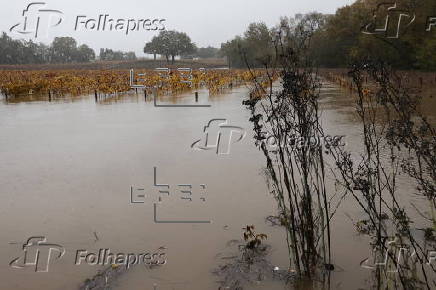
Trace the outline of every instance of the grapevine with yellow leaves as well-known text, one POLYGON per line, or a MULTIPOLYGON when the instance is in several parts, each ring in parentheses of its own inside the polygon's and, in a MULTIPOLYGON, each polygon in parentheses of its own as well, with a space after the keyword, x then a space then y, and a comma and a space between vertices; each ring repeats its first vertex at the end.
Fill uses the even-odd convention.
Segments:
MULTIPOLYGON (((1 93, 7 96, 19 96, 33 94, 73 95, 74 96, 93 93, 106 94, 124 93, 130 90, 130 78, 128 70, 69 70, 65 71, 2 71, 0 74, 0 89, 1 93)), ((152 70, 137 70, 134 74, 144 74, 141 81, 136 84, 144 85, 147 89, 156 89, 160 93, 176 95, 187 90, 196 89, 203 87, 207 88, 212 95, 233 87, 248 84, 255 78, 263 77, 264 73, 262 70, 253 71, 241 70, 194 70, 189 78, 184 74, 177 71, 173 70, 165 74, 152 70), (188 84, 186 80, 192 81, 188 84)))

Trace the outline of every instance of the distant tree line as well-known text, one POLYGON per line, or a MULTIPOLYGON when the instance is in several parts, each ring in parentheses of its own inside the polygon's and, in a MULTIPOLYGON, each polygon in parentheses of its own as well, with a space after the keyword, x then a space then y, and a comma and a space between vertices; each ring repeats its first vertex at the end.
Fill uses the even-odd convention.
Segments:
POLYGON ((153 37, 151 41, 146 43, 144 49, 144 53, 153 55, 155 60, 158 55, 165 57, 167 61, 174 62, 175 57, 179 56, 183 58, 189 57, 208 58, 218 58, 223 56, 220 53, 220 49, 210 46, 197 48, 196 44, 192 42, 190 37, 185 33, 172 30, 174 31, 164 31, 160 32, 158 36, 153 37))
POLYGON ((50 45, 46 45, 42 43, 36 43, 31 40, 27 41, 23 40, 14 40, 5 33, 2 33, 0 40, 0 64, 32 64, 55 63, 86 62, 88 62, 95 59, 95 51, 85 44, 78 46, 76 40, 70 37, 56 37, 50 45))
POLYGON ((247 62, 251 66, 263 66, 264 62, 269 62, 274 50, 272 39, 273 35, 273 30, 268 28, 265 23, 251 23, 243 36, 238 36, 231 40, 221 45, 221 55, 226 56, 230 67, 245 67, 247 62))
POLYGON ((313 55, 322 66, 344 66, 353 58, 363 58, 370 55, 374 58, 382 59, 399 68, 436 69, 436 27, 429 31, 427 22, 430 16, 436 16, 436 0, 396 0, 397 11, 389 14, 390 19, 387 32, 370 35, 361 32, 372 22, 374 14, 378 17, 378 21, 369 29, 382 28, 388 12, 387 8, 396 3, 385 4, 377 10, 377 5, 383 2, 375 0, 360 0, 351 5, 338 9, 334 15, 326 17, 325 23, 318 31, 314 37, 312 45, 313 55), (411 25, 407 26, 414 14, 416 19, 411 25), (399 19, 401 12, 410 16, 399 19), (398 31, 398 39, 396 37, 398 31))
MULTIPOLYGON (((0 38, 0 64, 35 64, 58 63, 83 63, 93 61, 96 59, 95 51, 86 44, 79 45, 75 39, 71 37, 56 37, 50 45, 23 40, 17 40, 13 39, 3 32, 0 38)), ((112 49, 101 49, 99 58, 102 60, 135 60, 136 56, 134 52, 113 51, 112 49)))
POLYGON ((100 49, 100 54, 99 56, 100 60, 136 60, 137 58, 135 53, 134 52, 130 52, 114 51, 111 49, 102 49, 104 48, 100 49))
POLYGON ((271 60, 274 38, 278 29, 286 24, 291 27, 301 19, 306 17, 308 25, 313 25, 316 29, 311 41, 310 52, 312 58, 320 67, 344 67, 355 59, 369 56, 387 61, 397 68, 436 70, 436 26, 431 27, 429 32, 429 16, 436 16, 436 0, 396 0, 398 10, 389 12, 387 9, 395 3, 381 5, 377 11, 379 0, 358 0, 354 4, 340 8, 332 15, 325 15, 317 13, 312 13, 305 15, 297 15, 292 18, 283 17, 276 27, 269 28, 263 23, 253 23, 249 25, 245 33, 221 45, 221 54, 227 57, 230 66, 237 67, 244 67, 247 63, 252 66, 263 66, 271 60), (373 33, 374 29, 383 27, 387 13, 390 13, 390 21, 386 32, 373 33), (397 32, 399 17, 403 17, 397 32), (411 15, 408 18, 400 15, 401 13, 411 15), (408 25, 411 20, 415 14, 415 21, 408 25), (377 16, 376 22, 373 15, 377 16))
POLYGON ((207 47, 202 47, 198 48, 195 54, 197 57, 202 58, 217 58, 221 56, 220 54, 220 50, 221 49, 209 46, 207 47))

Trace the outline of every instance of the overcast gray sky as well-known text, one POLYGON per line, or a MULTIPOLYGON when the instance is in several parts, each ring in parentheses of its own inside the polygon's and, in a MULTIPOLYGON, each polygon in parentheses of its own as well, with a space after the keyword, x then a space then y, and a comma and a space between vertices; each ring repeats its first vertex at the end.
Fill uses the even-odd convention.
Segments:
POLYGON ((50 43, 55 36, 73 36, 80 44, 86 43, 98 52, 101 47, 127 51, 135 51, 138 56, 144 56, 142 50, 145 42, 150 40, 159 31, 147 31, 143 29, 143 22, 140 23, 141 30, 130 31, 127 36, 124 29, 109 31, 107 26, 106 31, 84 30, 74 31, 77 16, 85 16, 79 20, 98 19, 100 14, 108 14, 107 19, 125 19, 125 27, 129 18, 138 21, 142 19, 165 19, 164 25, 166 29, 186 32, 199 47, 211 45, 217 47, 222 43, 244 32, 249 23, 263 21, 269 26, 277 25, 280 16, 292 16, 298 13, 305 13, 316 11, 323 13, 334 13, 337 8, 353 3, 354 0, 233 0, 212 1, 208 0, 162 0, 158 1, 134 0, 113 1, 109 0, 47 0, 25 1, 20 0, 8 1, 1 0, 4 2, 0 11, 0 31, 6 31, 12 38, 35 39, 34 33, 22 34, 17 31, 24 31, 22 11, 31 3, 44 1, 45 5, 34 5, 32 11, 27 12, 28 20, 27 31, 31 31, 35 26, 36 20, 40 15, 40 24, 36 41, 50 43), (49 9, 61 11, 62 13, 42 11, 36 12, 41 9, 49 9), (20 23, 13 32, 9 31, 11 27, 20 23), (61 16, 63 22, 55 26, 61 16))

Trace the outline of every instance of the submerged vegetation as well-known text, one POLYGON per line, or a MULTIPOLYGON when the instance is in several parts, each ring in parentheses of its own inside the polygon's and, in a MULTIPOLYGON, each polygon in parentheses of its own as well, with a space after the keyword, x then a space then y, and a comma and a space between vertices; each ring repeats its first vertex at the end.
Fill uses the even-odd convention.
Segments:
POLYGON ((249 100, 243 102, 251 111, 250 121, 253 123, 256 143, 266 157, 268 184, 271 192, 277 201, 280 219, 286 230, 286 240, 289 252, 290 270, 300 277, 314 278, 326 269, 330 270, 334 268, 331 262, 331 240, 330 223, 332 213, 325 182, 326 174, 323 147, 306 145, 296 146, 281 143, 299 135, 303 140, 318 139, 323 135, 318 104, 320 84, 319 80, 309 64, 306 52, 310 38, 317 24, 316 20, 309 15, 296 25, 289 23, 282 22, 281 29, 277 31, 274 39, 276 54, 273 58, 272 69, 268 70, 268 63, 265 64, 270 76, 280 74, 282 86, 277 90, 273 89, 274 78, 269 79, 270 84, 269 89, 265 89, 256 81, 249 100), (277 150, 272 151, 267 148, 266 141, 266 136, 273 136, 278 143, 277 150), (281 67, 281 71, 276 71, 276 67, 281 67))
MULTIPOLYGON (((333 222, 343 202, 347 197, 358 210, 358 217, 352 217, 356 232, 366 240, 373 256, 361 260, 360 267, 372 270, 371 287, 375 289, 434 289, 436 285, 436 231, 436 136, 435 121, 422 112, 426 95, 424 84, 435 85, 436 79, 433 74, 418 75, 412 84, 410 74, 396 70, 407 68, 430 70, 436 68, 435 47, 434 30, 425 31, 424 14, 436 12, 434 2, 426 0, 419 5, 414 1, 398 1, 408 12, 417 14, 416 27, 401 32, 404 37, 387 40, 380 36, 362 32, 376 23, 368 24, 373 18, 377 4, 375 0, 361 0, 338 10, 335 15, 310 14, 281 19, 279 25, 270 29, 263 23, 251 24, 245 34, 222 45, 221 53, 226 55, 230 66, 245 69, 137 69, 136 81, 132 83, 133 70, 115 70, 2 71, 0 75, 0 91, 7 99, 27 95, 60 96, 93 94, 115 94, 141 88, 146 98, 148 93, 175 95, 194 89, 205 88, 212 95, 245 84, 251 89, 243 103, 249 111, 249 121, 253 127, 254 143, 265 159, 265 174, 268 188, 276 203, 278 214, 266 218, 271 224, 280 226, 283 231, 288 263, 287 269, 279 269, 271 264, 268 258, 271 248, 267 234, 258 233, 252 224, 243 228, 243 239, 229 244, 237 247, 237 255, 221 257, 227 261, 214 272, 222 278, 221 285, 226 289, 242 289, 244 284, 277 278, 293 282, 306 281, 305 288, 330 288, 330 276, 336 268, 332 247, 335 242, 333 222), (357 147, 352 151, 336 142, 315 145, 310 141, 330 138, 322 121, 320 100, 323 81, 335 82, 348 89, 354 106, 353 114, 358 120, 357 147), (411 188, 407 195, 400 187, 400 176, 411 188), (348 66, 336 71, 317 68, 348 66), (276 141, 275 150, 271 150, 270 137, 276 141)), ((181 34, 186 46, 182 52, 174 38, 169 51, 164 41, 175 35, 174 31, 147 44, 145 52, 165 55, 168 60, 193 51, 194 47, 187 35, 181 34)), ((105 289, 126 271, 113 264, 84 282, 81 289, 105 289)), ((14 51, 18 44, 3 34, 0 40, 9 51, 14 51)), ((83 45, 81 59, 88 61, 96 57, 83 45)), ((22 44, 44 52, 48 47, 35 45, 31 42, 22 44)), ((209 47, 202 53, 215 56, 219 51, 209 47)), ((50 61, 40 54, 34 62, 39 63, 50 61)), ((102 50, 109 60, 117 52, 102 50)), ((20 62, 28 61, 19 53, 20 62)))
MULTIPOLYGON (((122 93, 131 90, 128 70, 70 70, 66 71, 3 71, 0 75, 0 92, 8 96, 18 96, 31 94, 58 95, 70 94, 68 95, 95 94, 99 93, 107 94, 122 93)), ((169 70, 165 73, 153 70, 136 70, 135 73, 145 75, 138 78, 145 80, 138 80, 136 84, 145 86, 149 89, 155 88, 160 92, 171 94, 176 94, 194 88, 205 87, 212 93, 217 93, 224 89, 247 84, 255 78, 261 77, 264 73, 262 70, 258 70, 252 74, 245 70, 193 70, 190 75, 176 70, 169 70), (192 85, 188 83, 192 81, 192 85)))
MULTIPOLYGON (((321 84, 309 47, 321 20, 314 14, 289 22, 283 20, 273 39, 275 54, 268 58, 258 58, 270 75, 280 74, 281 86, 275 89, 272 78, 267 89, 254 82, 250 98, 243 103, 250 109, 255 142, 265 156, 268 185, 277 202, 279 213, 275 223, 281 224, 286 230, 286 241, 289 251, 290 269, 295 271, 300 279, 319 280, 322 286, 329 282, 329 271, 334 269, 330 249, 332 241, 331 232, 331 220, 344 197, 351 195, 365 218, 355 225, 360 233, 368 236, 375 257, 362 261, 361 266, 374 270, 375 279, 372 286, 377 289, 432 289, 436 284, 436 268, 431 263, 431 256, 434 249, 436 168, 436 133, 432 122, 420 112, 422 93, 420 89, 408 87, 405 76, 397 73, 388 63, 377 58, 366 57, 358 59, 350 67, 347 81, 350 85, 352 96, 355 101, 355 112, 362 126, 362 148, 356 152, 348 152, 344 146, 330 146, 326 148, 291 144, 280 144, 294 136, 302 136, 304 141, 325 136, 319 113, 319 91, 321 84), (398 178, 399 174, 407 174, 410 180, 415 182, 415 189, 409 196, 399 195, 398 178), (325 182, 327 170, 331 171, 339 187, 330 192, 325 182), (409 201, 413 195, 427 201, 428 207, 423 209, 409 201), (268 150, 266 136, 273 136, 278 143, 277 151, 268 150)), ((241 58, 246 57, 245 50, 241 49, 241 58)))
POLYGON ((388 289, 400 288, 407 289, 431 289, 436 283, 436 270, 429 260, 429 256, 436 245, 431 240, 432 233, 436 229, 434 212, 435 206, 436 133, 433 126, 418 109, 421 97, 420 92, 403 86, 403 78, 398 75, 386 63, 364 59, 352 67, 349 74, 357 90, 355 95, 356 111, 362 126, 362 139, 363 147, 360 152, 348 152, 343 148, 331 148, 331 154, 336 163, 337 180, 354 198, 365 215, 365 219, 359 223, 362 232, 370 237, 375 259, 370 265, 375 271, 374 287, 388 289), (407 174, 411 181, 415 181, 415 190, 405 197, 399 194, 398 177, 402 173, 407 174), (428 209, 420 209, 414 204, 409 204, 412 194, 428 201, 428 209), (370 77, 370 83, 375 84, 375 88, 369 89, 364 86, 364 76, 370 77), (384 262, 380 267, 379 258, 384 256, 384 262), (420 229, 424 228, 424 234, 420 229))
POLYGON ((232 255, 228 257, 227 256, 221 257, 222 260, 231 260, 221 265, 213 271, 215 275, 219 276, 221 280, 219 281, 221 285, 220 289, 243 289, 248 284, 263 281, 267 279, 280 278, 285 278, 279 275, 275 275, 275 268, 269 261, 267 257, 269 255, 271 247, 263 242, 267 237, 264 233, 256 234, 254 225, 247 225, 243 230, 243 242, 239 240, 235 240, 229 241, 227 247, 237 246, 236 255, 233 255, 235 249, 229 249, 232 251, 232 255))

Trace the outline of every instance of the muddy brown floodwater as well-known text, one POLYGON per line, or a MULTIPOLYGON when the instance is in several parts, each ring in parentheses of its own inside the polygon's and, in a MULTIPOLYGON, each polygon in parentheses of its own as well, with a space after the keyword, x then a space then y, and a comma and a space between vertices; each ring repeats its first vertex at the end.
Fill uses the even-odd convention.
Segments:
MULTIPOLYGON (((265 157, 253 144, 249 113, 241 104, 247 93, 247 88, 241 87, 221 95, 209 97, 206 91, 199 91, 199 104, 210 104, 210 107, 155 107, 152 100, 145 101, 142 95, 133 94, 111 98, 95 103, 93 96, 47 101, 34 98, 8 100, 0 99, 0 289, 77 289, 86 279, 94 276, 103 266, 85 264, 75 265, 77 250, 98 254, 100 249, 110 249, 110 253, 165 253, 166 265, 159 267, 136 266, 121 275, 111 286, 115 289, 199 289, 218 289, 220 278, 211 273, 219 265, 225 263, 225 258, 233 254, 227 245, 228 241, 241 238, 243 226, 254 223, 257 232, 268 234, 267 243, 273 248, 269 257, 272 264, 284 270, 288 265, 284 231, 265 222, 267 216, 276 214, 275 202, 268 192, 262 172, 265 157), (229 125, 245 128, 247 135, 242 141, 231 144, 229 154, 216 154, 215 150, 194 150, 190 145, 203 137, 203 129, 211 119, 226 119, 229 125), (48 272, 35 272, 35 266, 11 267, 9 262, 24 256, 23 245, 30 237, 44 236, 49 244, 55 244, 66 252, 59 260, 55 249, 47 259, 47 245, 39 244, 41 260, 50 260, 48 272), (210 221, 210 223, 180 223, 180 221, 210 221), (156 187, 154 169, 156 167, 156 184, 168 184, 169 188, 164 186, 156 187), (179 223, 156 223, 155 218, 159 221, 179 221, 179 223), (131 192, 135 201, 144 203, 131 203, 131 192)), ((358 235, 348 215, 358 220, 362 213, 351 199, 346 199, 337 213, 332 226, 333 263, 337 266, 331 277, 331 289, 349 289, 366 288, 371 271, 363 268, 358 264, 370 254, 367 238, 358 235)), ((345 143, 348 149, 358 148, 360 129, 352 113, 353 108, 347 92, 327 83, 322 92, 322 117, 328 135, 346 135, 345 143)), ((176 98, 162 97, 158 103, 177 105, 195 103, 193 93, 187 93, 176 98)), ((266 281, 249 285, 246 289, 290 289, 280 281, 266 281)), ((412 187, 405 181, 399 185, 405 193, 412 187)), ((36 254, 27 249, 28 258, 36 254)), ((44 261, 40 261, 40 269, 44 270, 44 261)))

